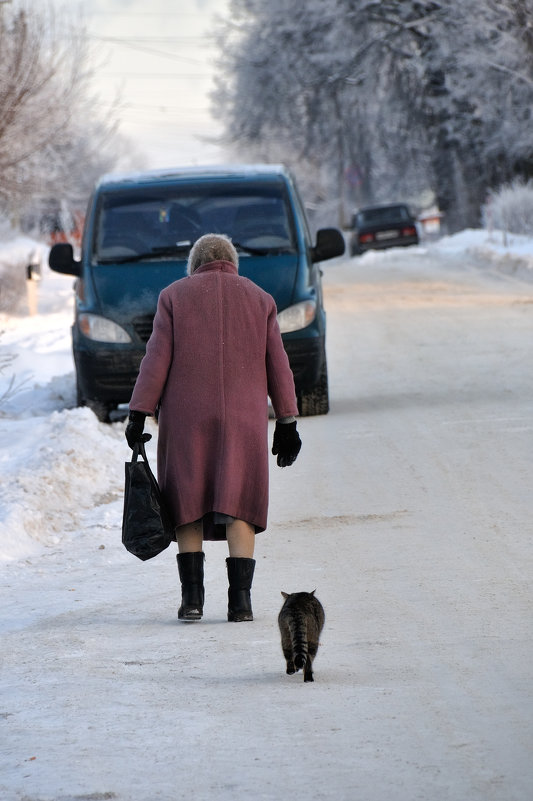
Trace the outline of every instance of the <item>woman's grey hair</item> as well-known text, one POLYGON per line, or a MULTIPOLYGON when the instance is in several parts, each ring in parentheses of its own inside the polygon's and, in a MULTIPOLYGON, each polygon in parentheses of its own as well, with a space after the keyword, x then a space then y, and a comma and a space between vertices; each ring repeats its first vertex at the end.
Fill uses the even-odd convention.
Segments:
POLYGON ((233 263, 238 269, 238 254, 229 237, 222 234, 205 234, 196 241, 191 249, 188 260, 187 267, 187 273, 190 275, 194 273, 197 268, 204 264, 215 261, 227 261, 233 263))

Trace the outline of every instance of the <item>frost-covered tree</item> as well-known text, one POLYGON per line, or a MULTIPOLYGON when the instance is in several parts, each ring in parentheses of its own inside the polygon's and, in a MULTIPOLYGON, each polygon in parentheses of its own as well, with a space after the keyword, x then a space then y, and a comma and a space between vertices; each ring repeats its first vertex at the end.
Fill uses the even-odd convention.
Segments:
POLYGON ((419 57, 425 39, 415 25, 423 26, 430 12, 420 7, 434 4, 337 0, 311 0, 305 4, 276 0, 267 5, 255 0, 233 0, 231 22, 222 30, 223 53, 220 82, 213 100, 225 123, 229 138, 247 146, 285 147, 307 171, 315 165, 328 165, 329 184, 353 203, 389 199, 404 192, 415 196, 427 183, 427 174, 430 169, 427 142, 419 123, 421 113, 417 102, 425 69, 419 57))
POLYGON ((496 191, 491 191, 483 210, 484 224, 489 230, 498 229, 504 232, 504 236, 508 233, 525 234, 530 236, 533 229, 533 181, 524 182, 517 179, 510 184, 503 185, 496 191))
POLYGON ((417 198, 424 189, 432 189, 452 228, 476 223, 488 185, 530 171, 533 163, 529 118, 533 101, 532 66, 532 0, 448 0, 309 0, 304 5, 293 0, 233 0, 231 20, 221 27, 220 81, 214 96, 215 109, 224 121, 228 139, 258 151, 283 150, 308 172, 312 165, 327 165, 330 185, 348 194, 348 200, 357 203, 406 197, 417 198))
POLYGON ((428 91, 424 102, 426 124, 434 154, 435 183, 441 206, 447 213, 454 229, 463 224, 478 224, 480 208, 489 188, 518 175, 529 176, 533 167, 533 140, 530 133, 533 98, 533 55, 530 36, 533 6, 530 0, 472 0, 467 4, 456 4, 453 17, 446 15, 439 29, 434 56, 434 92, 428 91))

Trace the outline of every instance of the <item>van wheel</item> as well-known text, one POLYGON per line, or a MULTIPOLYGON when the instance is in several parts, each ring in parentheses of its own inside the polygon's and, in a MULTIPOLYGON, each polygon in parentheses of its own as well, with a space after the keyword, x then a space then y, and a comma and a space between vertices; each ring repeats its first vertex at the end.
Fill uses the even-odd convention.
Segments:
POLYGON ((329 393, 328 382, 327 365, 325 362, 319 381, 310 391, 303 393, 299 393, 297 399, 300 416, 309 416, 327 414, 329 411, 329 393))
POLYGON ((76 375, 76 403, 77 407, 82 407, 87 405, 87 402, 81 391, 79 381, 76 375))
POLYGON ((110 413, 114 406, 99 401, 91 400, 87 400, 85 405, 87 405, 95 415, 100 422, 105 423, 110 423, 110 413))
POLYGON ((110 416, 110 412, 116 408, 117 404, 109 404, 99 401, 86 399, 82 394, 78 380, 76 382, 76 387, 77 407, 89 407, 100 422, 109 423, 111 422, 110 416))

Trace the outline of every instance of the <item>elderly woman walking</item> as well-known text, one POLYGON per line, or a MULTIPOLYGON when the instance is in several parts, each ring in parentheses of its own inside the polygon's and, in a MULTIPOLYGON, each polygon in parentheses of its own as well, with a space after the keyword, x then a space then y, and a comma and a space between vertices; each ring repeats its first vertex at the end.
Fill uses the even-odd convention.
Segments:
POLYGON ((177 557, 182 594, 178 617, 186 621, 202 619, 204 598, 204 540, 227 540, 230 557, 226 559, 229 583, 228 596, 228 621, 253 621, 250 593, 255 565, 254 555, 255 534, 266 529, 268 502, 268 395, 276 417, 272 451, 281 467, 292 465, 302 446, 296 427, 297 408, 293 377, 282 342, 274 299, 250 280, 238 275, 238 254, 228 237, 210 233, 197 240, 190 252, 187 277, 173 283, 161 292, 153 329, 131 399, 126 438, 131 448, 138 440, 149 438, 143 431, 146 416, 158 413, 159 432, 157 458, 158 481, 176 527, 177 557))

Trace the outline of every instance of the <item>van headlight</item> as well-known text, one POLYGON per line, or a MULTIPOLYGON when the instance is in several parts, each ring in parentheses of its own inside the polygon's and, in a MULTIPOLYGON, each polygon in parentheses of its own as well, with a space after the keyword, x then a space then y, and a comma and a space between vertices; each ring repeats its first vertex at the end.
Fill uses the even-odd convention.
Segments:
POLYGON ((114 322, 106 318, 92 314, 80 314, 78 321, 81 332, 88 338, 95 341, 113 343, 127 343, 131 342, 131 337, 124 329, 114 322))
POLYGON ((287 333, 307 327, 314 319, 316 314, 316 303, 312 300, 307 300, 289 307, 278 314, 277 318, 281 333, 287 333))

